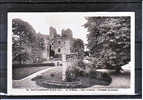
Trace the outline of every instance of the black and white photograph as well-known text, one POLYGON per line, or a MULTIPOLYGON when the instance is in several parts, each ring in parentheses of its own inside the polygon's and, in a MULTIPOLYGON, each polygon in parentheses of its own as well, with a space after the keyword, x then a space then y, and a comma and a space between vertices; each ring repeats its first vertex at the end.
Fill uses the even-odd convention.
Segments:
POLYGON ((9 94, 18 95, 60 95, 102 95, 106 94, 113 95, 117 95, 134 94, 134 76, 135 60, 134 53, 135 29, 134 12, 8 12, 8 52, 7 56, 8 60, 8 90, 9 94))

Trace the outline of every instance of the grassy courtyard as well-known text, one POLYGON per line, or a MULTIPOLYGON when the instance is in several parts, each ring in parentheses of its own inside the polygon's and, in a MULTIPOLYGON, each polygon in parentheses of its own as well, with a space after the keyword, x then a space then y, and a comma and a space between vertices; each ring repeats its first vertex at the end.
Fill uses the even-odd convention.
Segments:
POLYGON ((13 80, 19 80, 24 78, 32 74, 41 70, 46 69, 52 66, 42 66, 40 67, 19 67, 13 68, 12 72, 13 72, 12 76, 13 75, 12 79, 13 77, 13 80))
MULTIPOLYGON (((13 80, 19 80, 31 75, 34 73, 38 72, 45 69, 49 68, 51 68, 37 76, 32 78, 33 79, 29 79, 34 82, 36 82, 34 83, 38 85, 36 86, 47 88, 66 88, 64 87, 59 87, 51 85, 45 84, 42 83, 47 83, 51 81, 52 82, 62 82, 62 68, 60 67, 53 67, 53 68, 50 66, 42 66, 40 67, 26 67, 14 68, 13 71, 13 80)), ((128 72, 122 73, 118 73, 118 74, 113 72, 109 72, 111 71, 107 72, 111 77, 112 78, 112 82, 108 85, 99 85, 102 84, 103 83, 99 83, 102 81, 99 81, 93 78, 92 79, 88 77, 79 77, 79 81, 82 83, 83 87, 96 87, 100 86, 98 85, 107 87, 116 88, 129 88, 130 80, 130 73, 128 72)))

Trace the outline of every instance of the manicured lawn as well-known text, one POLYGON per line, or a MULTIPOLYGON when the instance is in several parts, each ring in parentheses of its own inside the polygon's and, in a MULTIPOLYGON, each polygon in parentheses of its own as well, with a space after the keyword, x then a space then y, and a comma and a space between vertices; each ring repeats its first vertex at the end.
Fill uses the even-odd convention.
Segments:
POLYGON ((42 78, 46 79, 44 80, 55 81, 62 81, 62 67, 58 67, 56 68, 50 69, 46 72, 42 73, 42 78))
POLYGON ((13 72, 12 70, 13 74, 12 73, 13 76, 13 80, 19 80, 24 78, 36 72, 47 68, 51 67, 53 66, 43 66, 39 67, 21 67, 17 68, 19 67, 13 68, 13 72))
POLYGON ((109 86, 109 87, 116 88, 129 88, 130 82, 130 73, 128 72, 124 72, 126 73, 114 74, 116 73, 112 74, 111 73, 112 81, 112 82, 109 86))
POLYGON ((42 77, 42 79, 52 81, 62 81, 62 67, 58 67, 50 69, 49 70, 43 73, 39 76, 33 78, 32 80, 36 80, 34 79, 38 80, 36 79, 41 79, 41 75, 42 77))

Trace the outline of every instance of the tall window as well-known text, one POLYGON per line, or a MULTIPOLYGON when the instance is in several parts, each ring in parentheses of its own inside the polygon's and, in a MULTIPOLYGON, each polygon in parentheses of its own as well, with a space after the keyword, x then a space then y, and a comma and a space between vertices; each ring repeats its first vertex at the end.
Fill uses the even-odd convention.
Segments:
POLYGON ((59 54, 61 51, 61 49, 59 47, 58 50, 59 54))

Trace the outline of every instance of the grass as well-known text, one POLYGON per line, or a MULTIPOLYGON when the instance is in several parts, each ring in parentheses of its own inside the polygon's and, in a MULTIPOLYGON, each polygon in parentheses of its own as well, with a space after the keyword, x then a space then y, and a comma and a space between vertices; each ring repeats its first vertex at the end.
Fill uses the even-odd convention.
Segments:
POLYGON ((13 74, 12 73, 13 77, 13 80, 19 80, 24 78, 38 71, 45 69, 49 67, 50 67, 52 66, 48 66, 34 67, 21 67, 21 66, 14 68, 13 66, 13 72, 12 70, 13 74))
POLYGON ((58 82, 62 81, 62 68, 61 67, 57 67, 57 68, 50 69, 46 72, 42 73, 42 76, 39 76, 32 79, 33 80, 38 79, 42 79, 43 78, 45 80, 54 81, 58 81, 58 82))
POLYGON ((130 86, 130 72, 126 72, 124 73, 118 73, 120 74, 115 73, 111 74, 112 79, 112 83, 108 86, 110 87, 115 88, 129 88, 130 86))

